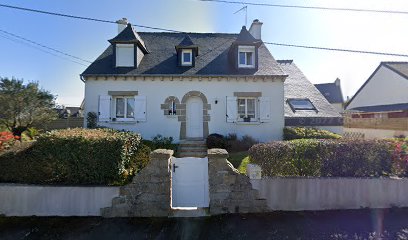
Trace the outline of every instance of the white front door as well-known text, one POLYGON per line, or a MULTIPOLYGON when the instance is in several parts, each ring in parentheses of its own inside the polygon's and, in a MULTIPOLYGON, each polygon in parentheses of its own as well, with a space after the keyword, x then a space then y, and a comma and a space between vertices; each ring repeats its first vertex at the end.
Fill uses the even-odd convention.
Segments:
POLYGON ((187 100, 186 113, 186 137, 189 138, 202 138, 203 136, 203 101, 198 97, 192 97, 187 100))
POLYGON ((172 174, 172 208, 187 207, 193 207, 204 208, 209 206, 209 194, 208 171, 208 158, 195 158, 191 157, 183 158, 174 158, 173 156, 171 170, 172 174))

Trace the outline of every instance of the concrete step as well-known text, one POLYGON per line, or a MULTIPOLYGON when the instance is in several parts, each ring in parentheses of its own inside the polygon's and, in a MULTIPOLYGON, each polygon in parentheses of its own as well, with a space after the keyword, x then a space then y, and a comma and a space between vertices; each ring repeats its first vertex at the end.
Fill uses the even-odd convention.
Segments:
POLYGON ((174 218, 178 217, 183 218, 188 218, 205 217, 209 216, 209 213, 208 208, 197 208, 194 207, 190 208, 172 208, 172 211, 169 217, 174 217, 174 218))

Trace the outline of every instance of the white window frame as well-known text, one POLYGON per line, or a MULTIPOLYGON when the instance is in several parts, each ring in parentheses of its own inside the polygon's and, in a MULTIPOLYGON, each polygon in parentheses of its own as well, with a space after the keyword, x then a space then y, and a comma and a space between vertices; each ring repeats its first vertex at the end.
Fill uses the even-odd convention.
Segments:
POLYGON ((134 67, 135 65, 135 57, 134 44, 116 44, 116 67, 134 67), (131 53, 130 56, 131 58, 124 60, 122 58, 125 56, 121 56, 119 49, 125 49, 131 51, 127 54, 131 53), (123 62, 125 62, 125 64, 120 64, 123 62), (122 60, 120 60, 121 58, 122 60))
POLYGON ((238 66, 240 68, 255 68, 255 46, 238 46, 238 66), (240 59, 240 53, 245 53, 245 63, 243 64, 241 64, 240 59), (247 61, 247 53, 252 53, 252 58, 251 56, 252 64, 248 64, 247 61))
POLYGON ((254 100, 255 113, 253 118, 252 119, 251 117, 249 122, 259 122, 258 113, 258 98, 256 97, 237 97, 237 114, 238 122, 245 122, 244 118, 247 118, 248 112, 248 101, 249 99, 254 100), (240 100, 244 100, 243 99, 245 100, 245 117, 243 118, 240 117, 239 107, 238 105, 240 100))
POLYGON ((192 49, 182 49, 181 54, 181 65, 184 66, 192 66, 193 58, 192 49), (185 61, 184 58, 184 54, 187 53, 190 55, 190 61, 185 61))
MULTIPOLYGON (((135 121, 135 117, 129 118, 127 117, 128 105, 127 103, 128 99, 133 99, 133 101, 135 101, 135 97, 133 96, 114 96, 113 99, 113 118, 117 120, 116 121, 120 122, 120 121, 124 122, 129 121, 135 121), (116 113, 117 101, 119 99, 125 99, 124 113, 124 117, 117 117, 116 113)), ((135 106, 133 106, 133 117, 135 114, 135 106)))

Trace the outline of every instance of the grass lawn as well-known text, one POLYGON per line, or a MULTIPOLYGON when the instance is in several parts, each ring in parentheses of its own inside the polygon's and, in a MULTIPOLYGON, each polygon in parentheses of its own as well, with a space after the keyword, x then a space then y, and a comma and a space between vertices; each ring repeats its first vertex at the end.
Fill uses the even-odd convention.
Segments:
POLYGON ((246 172, 247 164, 250 163, 248 153, 247 151, 242 151, 244 152, 229 153, 229 156, 228 161, 230 161, 235 168, 242 174, 246 174, 246 172))

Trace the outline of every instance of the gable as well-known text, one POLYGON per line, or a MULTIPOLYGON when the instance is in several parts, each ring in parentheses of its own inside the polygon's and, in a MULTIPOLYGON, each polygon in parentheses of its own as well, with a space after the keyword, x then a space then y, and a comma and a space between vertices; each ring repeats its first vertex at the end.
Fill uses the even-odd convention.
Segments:
POLYGON ((386 65, 386 63, 381 63, 379 66, 369 78, 362 86, 353 97, 348 104, 346 108, 348 110, 355 108, 361 107, 381 105, 388 105, 393 104, 408 103, 408 82, 406 78, 399 72, 398 72, 386 65))

